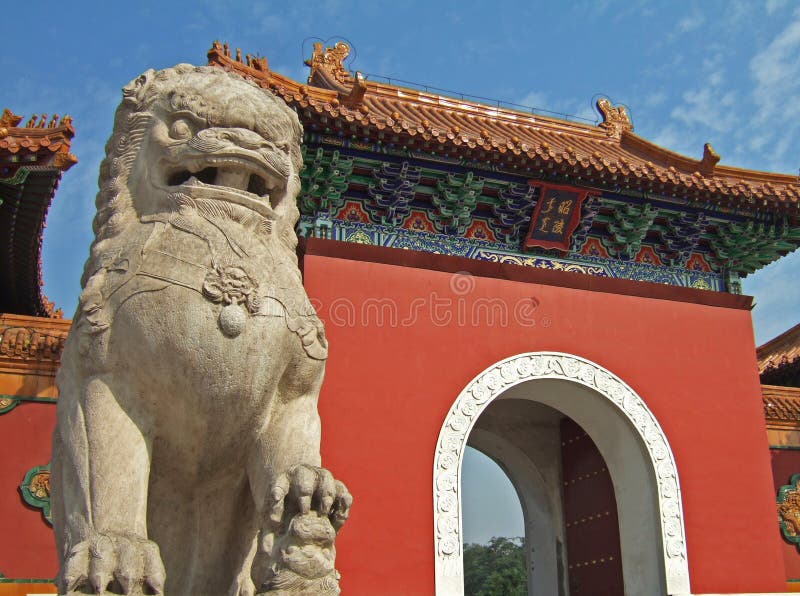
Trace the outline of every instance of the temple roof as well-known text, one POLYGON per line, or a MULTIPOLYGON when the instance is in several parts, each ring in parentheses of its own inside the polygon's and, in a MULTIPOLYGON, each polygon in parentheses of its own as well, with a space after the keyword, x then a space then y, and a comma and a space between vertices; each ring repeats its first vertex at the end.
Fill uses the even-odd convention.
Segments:
POLYGON ((0 312, 37 316, 60 316, 60 311, 55 311, 53 306, 42 293, 41 258, 42 232, 47 211, 62 174, 78 161, 69 151, 74 132, 69 115, 60 119, 56 114, 49 121, 47 115, 34 115, 21 127, 22 118, 5 109, 0 117, 0 237, 3 241, 0 257, 0 312))
POLYGON ((749 213, 764 211, 796 218, 800 213, 800 182, 797 177, 718 165, 720 158, 707 143, 699 160, 668 151, 634 134, 632 126, 624 107, 614 107, 604 98, 597 102, 602 121, 597 127, 368 80, 356 72, 353 76, 343 65, 350 48, 340 41, 331 49, 315 43, 308 83, 300 83, 269 70, 266 58, 231 56, 228 46, 215 42, 208 53, 209 63, 240 73, 280 96, 299 111, 307 129, 324 134, 343 134, 360 140, 399 145, 437 155, 458 156, 487 163, 524 176, 561 178, 582 186, 618 190, 632 190, 677 197, 724 209, 733 209, 749 213))
POLYGON ((800 386, 800 323, 757 348, 758 366, 762 382, 774 385, 795 386, 800 386))

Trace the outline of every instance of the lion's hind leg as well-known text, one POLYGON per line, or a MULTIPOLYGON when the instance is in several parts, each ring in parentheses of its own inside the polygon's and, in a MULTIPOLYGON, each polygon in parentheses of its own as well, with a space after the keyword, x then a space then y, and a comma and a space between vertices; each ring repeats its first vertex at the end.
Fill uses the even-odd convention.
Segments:
POLYGON ((57 583, 61 594, 157 594, 163 592, 165 574, 157 544, 147 540, 146 515, 150 458, 148 441, 140 427, 143 423, 126 393, 112 391, 108 380, 98 375, 85 383, 82 390, 71 391, 73 378, 59 383, 62 395, 58 408, 57 439, 53 440, 57 459, 54 496, 60 500, 56 505, 57 524, 65 530, 68 544, 59 545, 61 553, 57 583))

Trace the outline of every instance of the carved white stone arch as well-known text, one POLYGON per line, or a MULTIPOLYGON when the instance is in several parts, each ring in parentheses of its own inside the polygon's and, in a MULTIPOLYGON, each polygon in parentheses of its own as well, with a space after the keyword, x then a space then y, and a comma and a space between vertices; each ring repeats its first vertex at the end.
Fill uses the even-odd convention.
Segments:
POLYGON ((470 431, 480 415, 490 403, 513 387, 532 380, 551 379, 576 383, 591 390, 599 397, 605 398, 631 425, 648 457, 657 486, 658 516, 657 525, 661 535, 664 579, 668 594, 690 594, 688 565, 680 489, 675 461, 665 434, 644 401, 625 383, 614 374, 595 363, 574 355, 552 352, 537 352, 517 355, 498 362, 482 372, 465 387, 453 404, 444 420, 435 451, 433 476, 434 508, 435 572, 437 596, 463 595, 463 565, 460 481, 462 461, 470 431))

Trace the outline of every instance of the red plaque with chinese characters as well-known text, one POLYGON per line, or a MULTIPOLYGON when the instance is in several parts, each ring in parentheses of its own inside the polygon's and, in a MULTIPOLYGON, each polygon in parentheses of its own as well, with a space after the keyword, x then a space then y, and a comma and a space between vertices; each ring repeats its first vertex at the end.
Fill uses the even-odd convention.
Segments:
POLYGON ((540 191, 539 199, 531 220, 531 224, 523 245, 524 249, 536 247, 566 251, 569 249, 570 237, 580 221, 582 203, 587 196, 598 193, 594 191, 561 185, 545 184, 535 181, 528 181, 533 186, 539 187, 540 191))

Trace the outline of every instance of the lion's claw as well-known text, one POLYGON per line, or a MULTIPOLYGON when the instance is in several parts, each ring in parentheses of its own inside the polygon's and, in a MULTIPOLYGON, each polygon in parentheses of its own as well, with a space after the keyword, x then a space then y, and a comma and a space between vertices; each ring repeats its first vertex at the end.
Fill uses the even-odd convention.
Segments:
POLYGON ((334 528, 337 532, 347 519, 353 502, 353 498, 343 483, 339 480, 335 481, 336 487, 336 496, 329 517, 334 528))
POLYGON ((335 480, 330 472, 323 468, 302 464, 292 467, 277 479, 271 492, 271 501, 268 514, 270 520, 276 524, 289 520, 298 514, 303 515, 308 514, 312 509, 322 515, 329 517, 334 528, 338 530, 347 518, 352 502, 352 497, 342 482, 335 480))
POLYGON ((80 543, 70 550, 57 580, 60 593, 83 593, 87 588, 96 594, 118 593, 123 594, 141 593, 162 594, 166 575, 158 547, 155 543, 136 537, 108 534, 100 534, 80 543))

